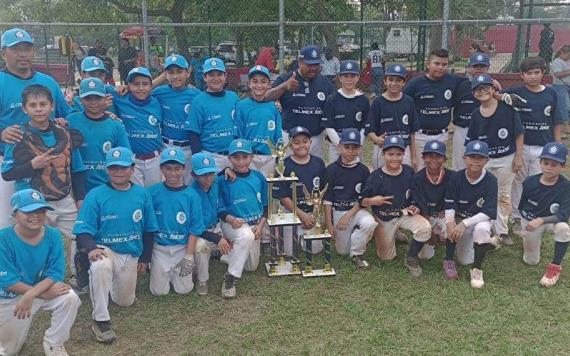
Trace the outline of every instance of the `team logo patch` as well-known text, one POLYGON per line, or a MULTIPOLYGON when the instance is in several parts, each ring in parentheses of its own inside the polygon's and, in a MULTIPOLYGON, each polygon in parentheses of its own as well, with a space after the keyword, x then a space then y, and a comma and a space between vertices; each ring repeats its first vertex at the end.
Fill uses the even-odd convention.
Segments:
POLYGON ((361 122, 362 120, 362 111, 361 113, 360 111, 356 113, 355 116, 356 121, 361 122))
POLYGON ((155 116, 151 115, 149 115, 148 120, 149 124, 154 125, 152 126, 156 125, 156 124, 158 120, 155 116))
POLYGON ((186 221, 186 214, 183 212, 178 212, 176 215, 176 221, 180 224, 184 224, 186 221))
POLYGON ((22 37, 23 39, 24 35, 21 31, 17 31, 15 35, 16 37, 21 39, 22 37))
POLYGON ((275 121, 271 120, 269 120, 268 123, 267 128, 268 126, 268 130, 272 131, 275 130, 275 121))
POLYGON ((208 158, 204 158, 202 162, 205 166, 209 166, 210 164, 210 160, 208 158))
POLYGON ((176 151, 173 149, 171 149, 168 154, 170 154, 168 155, 172 157, 176 156, 176 151))
MULTIPOLYGON (((94 65, 100 65, 100 61, 98 59, 94 59, 93 62, 94 65)), ((134 68, 137 69, 134 71, 138 72, 138 68, 134 68)))
POLYGON ((37 201, 41 200, 41 197, 39 193, 34 191, 34 192, 31 193, 31 197, 32 199, 37 201))
POLYGON ((483 60, 483 56, 482 55, 478 55, 477 58, 478 61, 482 61, 483 60))
POLYGON ((402 120, 403 124, 408 125, 409 121, 409 118, 407 114, 404 114, 402 118, 402 120))
POLYGON ((326 98, 325 94, 323 92, 319 92, 317 93, 317 97, 320 101, 324 101, 326 98))
POLYGON ((243 145, 242 141, 238 141, 236 144, 236 147, 241 148, 243 145))
POLYGON ((353 66, 352 63, 347 63, 346 68, 350 70, 350 68, 351 70, 353 66))
POLYGON ((437 142, 433 142, 431 145, 431 149, 434 149, 435 150, 439 148, 439 146, 437 142))
POLYGON ((349 135, 350 140, 351 139, 355 139, 356 138, 356 134, 353 132, 352 131, 349 135))
POLYGON ((392 137, 390 140, 391 143, 397 143, 398 141, 397 137, 392 137))
POLYGON ((508 136, 508 130, 506 128, 502 128, 498 130, 498 137, 502 139, 506 139, 508 136))
POLYGON ((132 218, 134 222, 139 222, 142 218, 142 210, 140 209, 138 209, 134 211, 132 215, 132 218))
POLYGON ((96 87, 96 83, 94 81, 90 81, 88 84, 89 89, 90 88, 94 88, 96 87))
POLYGON ((476 203, 477 207, 482 208, 485 202, 484 197, 483 199, 482 197, 478 199, 476 203))
POLYGON ((311 57, 313 58, 317 58, 317 51, 315 50, 314 49, 311 53, 311 57))
POLYGON ((257 192, 256 195, 257 200, 260 202, 261 202, 261 193, 259 192, 257 192))
MULTIPOLYGON (((140 70, 140 68, 138 67, 135 68, 131 71, 135 72, 139 72, 140 70)), ((97 64, 98 66, 98 60, 94 60, 94 64, 97 64)))
POLYGON ((103 143, 102 148, 103 152, 106 153, 112 148, 112 145, 110 141, 107 141, 103 143))
POLYGON ((553 146, 549 148, 549 153, 552 154, 556 154, 558 152, 558 148, 555 146, 553 146))
POLYGON ((210 63, 212 67, 216 67, 217 65, 217 63, 216 59, 212 59, 210 63))
POLYGON ((362 183, 357 183, 355 187, 355 191, 358 193, 361 193, 362 187, 362 183))
POLYGON ((172 61, 176 61, 177 59, 177 57, 176 56, 172 56, 171 59, 172 61))
POLYGON ((256 70, 261 71, 262 69, 263 68, 259 65, 258 64, 255 68, 256 70))
POLYGON ((401 72, 402 69, 401 66, 398 65, 394 67, 394 70, 397 72, 401 72))
POLYGON ((112 154, 112 157, 117 158, 119 158, 121 156, 121 152, 119 150, 115 150, 112 154))
POLYGON ((184 112, 187 114, 189 114, 190 109, 191 105, 192 104, 186 104, 184 107, 184 112))
POLYGON ((477 81, 479 82, 483 82, 485 79, 485 77, 481 75, 479 77, 478 75, 477 81))
POLYGON ((544 115, 549 116, 551 115, 551 106, 549 105, 550 106, 546 106, 544 110, 544 115))
POLYGON ((444 95, 445 99, 450 100, 452 96, 452 94, 451 90, 446 90, 444 93, 444 95))
POLYGON ((473 149, 478 151, 481 150, 481 144, 477 143, 476 142, 473 146, 473 149))
POLYGON ((558 203, 554 203, 552 204, 551 204, 549 209, 552 214, 554 214, 558 212, 559 210, 560 205, 558 203))
POLYGON ((312 183, 313 181, 313 186, 316 187, 320 187, 320 177, 316 176, 318 177, 314 177, 312 183))

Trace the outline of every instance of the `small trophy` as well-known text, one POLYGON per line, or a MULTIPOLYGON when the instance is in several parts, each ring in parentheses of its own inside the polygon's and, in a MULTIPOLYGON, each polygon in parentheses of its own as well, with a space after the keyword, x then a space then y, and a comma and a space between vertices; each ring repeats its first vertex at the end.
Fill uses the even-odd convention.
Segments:
POLYGON ((284 173, 285 169, 284 160, 287 154, 287 150, 290 146, 291 142, 285 145, 283 139, 279 139, 275 146, 270 139, 266 139, 266 143, 270 149, 271 153, 271 156, 277 160, 275 171, 277 172, 280 178, 284 178, 284 173))

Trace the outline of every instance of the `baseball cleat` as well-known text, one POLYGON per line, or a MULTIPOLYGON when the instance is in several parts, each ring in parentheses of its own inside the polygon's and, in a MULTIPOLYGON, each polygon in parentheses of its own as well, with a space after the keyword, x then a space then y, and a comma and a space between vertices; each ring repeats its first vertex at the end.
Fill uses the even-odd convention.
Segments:
POLYGON ((470 269, 470 276, 471 278, 470 283, 472 288, 476 288, 478 289, 483 287, 484 285, 483 275, 483 271, 479 269, 475 268, 471 268, 473 269, 470 269))
POLYGON ((457 273, 455 262, 452 260, 444 260, 443 263, 443 269, 446 279, 451 280, 457 280, 458 278, 458 271, 457 273))
POLYGON ((368 269, 370 266, 369 262, 366 261, 361 255, 357 255, 352 257, 354 263, 357 268, 362 269, 368 269))
POLYGON ((222 286, 222 296, 227 299, 235 298, 237 294, 236 289, 236 277, 235 277, 231 274, 227 272, 226 272, 222 286))
POLYGON ((560 265, 552 264, 554 263, 549 263, 546 267, 546 271, 540 281, 540 284, 545 287, 550 287, 554 286, 557 282, 559 278, 562 269, 560 265))
POLYGON ((202 296, 206 296, 208 293, 208 281, 198 281, 197 288, 196 290, 198 295, 202 296))
POLYGON ((408 255, 405 259, 404 264, 407 269, 411 274, 412 276, 416 277, 420 277, 423 273, 422 269, 417 260, 417 258, 413 257, 408 257, 408 255))
POLYGON ((514 244, 514 242, 511 237, 507 234, 500 234, 501 244, 506 246, 510 246, 514 244))
POLYGON ((94 333, 97 340, 98 341, 105 344, 111 344, 115 339, 116 341, 116 336, 115 332, 111 328, 110 321, 94 321, 92 326, 92 330, 94 333))
POLYGON ((52 345, 47 341, 44 338, 43 344, 44 352, 46 356, 68 356, 68 354, 64 346, 62 345, 57 346, 53 345, 52 345))

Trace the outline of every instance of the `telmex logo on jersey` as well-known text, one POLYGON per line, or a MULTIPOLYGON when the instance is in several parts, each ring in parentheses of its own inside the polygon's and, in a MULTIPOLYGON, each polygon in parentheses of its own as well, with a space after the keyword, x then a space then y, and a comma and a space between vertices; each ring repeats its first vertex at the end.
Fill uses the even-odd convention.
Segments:
POLYGON ((107 153, 112 147, 112 143, 109 141, 107 141, 103 143, 102 147, 103 153, 107 153))
POLYGON ((275 121, 271 120, 269 120, 268 123, 268 130, 272 131, 275 130, 275 121))
POLYGON ((551 106, 549 105, 550 106, 546 106, 544 110, 544 115, 549 116, 551 115, 551 106))
POLYGON ((484 202, 484 198, 479 198, 476 203, 476 205, 480 208, 482 208, 484 204, 485 200, 484 202))
POLYGON ((504 139, 508 137, 508 130, 505 128, 501 128, 498 132, 498 136, 499 138, 504 139))
POLYGON ((178 212, 176 215, 176 221, 180 224, 184 224, 186 221, 186 216, 184 212, 178 212))
POLYGON ((156 124, 158 120, 155 116, 151 115, 149 115, 148 120, 149 124, 154 125, 152 126, 156 125, 156 124))
POLYGON ((355 191, 358 193, 361 193, 362 187, 362 183, 357 183, 355 187, 355 191))
POLYGON ((406 125, 408 125, 409 121, 409 118, 407 114, 404 114, 402 118, 402 122, 406 125))
POLYGON ((362 111, 361 113, 360 111, 356 113, 355 117, 356 121, 360 122, 362 119, 362 111))
POLYGON ((138 223, 142 218, 142 210, 140 209, 138 209, 133 212, 132 217, 133 221, 138 223))
POLYGON ((561 206, 557 203, 552 203, 554 204, 551 204, 549 209, 552 214, 554 214, 558 212, 559 210, 559 206, 561 206))
POLYGON ((446 90, 444 94, 445 99, 449 100, 450 98, 451 100, 452 94, 451 90, 446 90))
POLYGON ((313 181, 313 186, 316 187, 320 187, 320 177, 316 176, 318 177, 314 177, 312 183, 313 181))
POLYGON ((326 98, 325 94, 323 92, 319 92, 317 93, 317 97, 320 101, 324 101, 326 98))

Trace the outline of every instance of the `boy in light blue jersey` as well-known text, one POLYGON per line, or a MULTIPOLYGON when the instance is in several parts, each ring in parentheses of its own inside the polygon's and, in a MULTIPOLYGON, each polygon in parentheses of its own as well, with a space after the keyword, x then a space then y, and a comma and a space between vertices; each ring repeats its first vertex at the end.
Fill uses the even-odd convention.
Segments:
POLYGON ((45 333, 43 343, 45 355, 67 355, 63 344, 70 338, 70 330, 74 323, 81 302, 69 285, 63 283, 65 268, 64 246, 58 230, 45 225, 47 210, 53 210, 38 191, 31 189, 25 189, 14 194, 10 200, 16 225, 0 230, 0 355, 14 355, 19 353, 26 340, 34 315, 41 309, 52 312, 51 324, 45 333))
POLYGON ((161 153, 160 164, 161 170, 165 178, 164 182, 158 183, 149 188, 157 220, 159 230, 155 237, 150 278, 150 290, 153 295, 165 295, 169 293, 171 283, 177 294, 188 294, 193 288, 192 274, 194 266, 194 254, 197 238, 204 230, 200 198, 194 190, 184 184, 185 161, 184 152, 178 148, 167 148, 161 153))
POLYGON ((253 143, 253 153, 252 168, 258 170, 266 177, 270 176, 274 173, 275 165, 275 158, 271 156, 271 151, 266 142, 268 139, 274 146, 282 140, 282 126, 281 115, 274 102, 270 101, 264 101, 265 93, 271 88, 271 84, 269 71, 265 66, 258 65, 251 68, 248 74, 251 96, 242 100, 237 104, 236 113, 236 121, 239 137, 249 140, 253 143))
POLYGON ((206 90, 195 97, 187 119, 186 129, 190 132, 190 139, 192 146, 192 152, 199 152, 203 150, 211 153, 215 160, 219 170, 230 166, 228 159, 228 147, 237 134, 237 130, 234 121, 236 108, 239 98, 235 92, 224 89, 226 81, 226 72, 224 62, 217 58, 209 58, 204 61, 204 76, 207 86, 206 90))
POLYGON ((114 95, 114 101, 117 108, 117 112, 125 127, 134 156, 135 168, 132 178, 134 183, 147 187, 161 181, 161 174, 159 164, 159 156, 164 146, 161 134, 161 128, 163 115, 161 106, 157 99, 151 96, 152 84, 152 78, 148 69, 143 67, 136 67, 129 72, 127 78, 129 93, 124 96, 114 95))
POLYGON ((193 87, 188 87, 187 82, 190 75, 188 63, 182 55, 174 54, 166 58, 164 66, 166 79, 168 80, 168 84, 159 86, 152 91, 152 96, 157 99, 161 106, 163 115, 162 128, 162 139, 166 146, 173 148, 178 147, 185 153, 185 167, 184 184, 189 184, 191 177, 191 156, 192 154, 188 131, 185 130, 186 118, 189 114, 192 102, 197 95, 201 92, 193 87))
POLYGON ((232 250, 228 255, 222 257, 221 261, 229 263, 228 270, 225 275, 222 290, 222 297, 227 298, 236 298, 236 279, 240 279, 244 269, 248 271, 255 271, 259 265, 260 241, 266 223, 267 191, 267 184, 264 176, 259 172, 249 168, 252 158, 252 143, 243 139, 237 139, 232 141, 229 147, 229 159, 237 177, 234 181, 220 180, 219 184, 220 194, 218 215, 221 220, 221 228, 225 237, 234 244, 232 250))
POLYGON ((137 279, 137 272, 144 273, 151 259, 154 236, 158 229, 151 196, 144 188, 130 182, 134 169, 134 159, 131 151, 123 146, 110 149, 106 157, 106 168, 111 181, 92 190, 86 197, 73 231, 77 237, 79 253, 87 253, 90 261, 90 296, 93 308, 92 316, 94 321, 92 329, 98 341, 104 343, 112 343, 116 338, 116 334, 111 328, 108 306, 110 294, 112 300, 119 306, 126 307, 134 304, 137 279))
MULTIPOLYGON (((81 76, 82 80, 89 78, 98 78, 104 83, 106 83, 107 71, 103 61, 97 57, 93 56, 89 56, 84 58, 81 64, 81 76)), ((105 94, 105 110, 113 114, 117 113, 115 105, 113 103, 113 94, 115 91, 115 87, 108 84, 104 84, 105 94)), ((80 94, 73 97, 71 105, 73 111, 80 112, 84 110, 84 106, 81 100, 81 96, 80 94)))
POLYGON ((108 177, 105 167, 105 158, 106 154, 111 148, 120 146, 130 148, 130 146, 125 129, 121 121, 115 120, 108 115, 106 111, 106 95, 104 82, 97 78, 86 78, 81 81, 79 97, 84 110, 70 114, 66 118, 69 123, 70 132, 78 131, 84 139, 78 148, 86 168, 85 187, 86 192, 108 181, 108 177))

